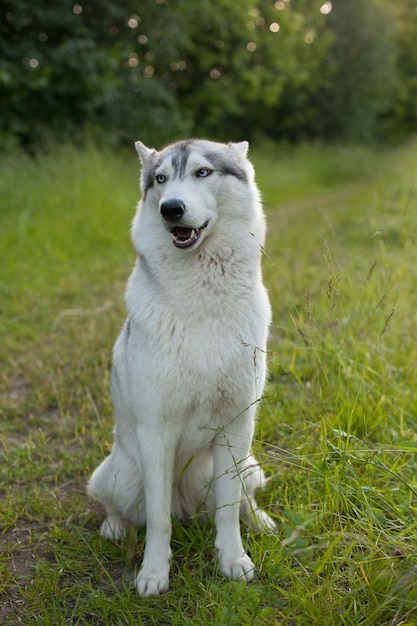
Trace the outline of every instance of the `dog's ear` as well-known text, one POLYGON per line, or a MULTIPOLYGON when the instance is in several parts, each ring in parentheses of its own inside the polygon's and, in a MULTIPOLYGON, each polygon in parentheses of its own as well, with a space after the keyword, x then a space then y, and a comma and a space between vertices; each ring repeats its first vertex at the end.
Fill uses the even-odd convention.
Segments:
POLYGON ((136 150, 138 153, 140 158, 143 165, 145 166, 156 152, 156 151, 157 150, 148 148, 141 142, 136 140, 135 145, 136 150))
POLYGON ((240 158, 246 158, 248 151, 249 145, 248 141, 243 141, 241 142, 236 143, 234 142, 230 142, 229 144, 237 154, 240 158))

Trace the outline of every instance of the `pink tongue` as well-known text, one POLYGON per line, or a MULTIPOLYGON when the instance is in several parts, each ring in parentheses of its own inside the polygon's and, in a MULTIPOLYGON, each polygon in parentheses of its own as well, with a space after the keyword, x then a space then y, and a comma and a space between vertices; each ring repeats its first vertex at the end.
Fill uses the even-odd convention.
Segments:
POLYGON ((176 237, 183 239, 188 239, 191 237, 192 229, 188 228, 178 227, 175 228, 175 233, 176 237))

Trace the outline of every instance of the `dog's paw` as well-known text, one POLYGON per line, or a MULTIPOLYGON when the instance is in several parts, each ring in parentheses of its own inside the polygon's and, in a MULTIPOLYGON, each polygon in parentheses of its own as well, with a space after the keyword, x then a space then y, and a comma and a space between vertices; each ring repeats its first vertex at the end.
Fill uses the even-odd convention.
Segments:
POLYGON ((114 514, 112 515, 108 515, 102 524, 100 530, 100 534, 104 537, 113 541, 118 541, 126 537, 127 529, 128 524, 120 517, 114 514))
POLYGON ((143 568, 139 573, 136 579, 136 585, 139 595, 145 597, 153 595, 158 595, 168 590, 169 586, 169 568, 165 571, 158 571, 151 569, 143 568))
POLYGON ((246 580, 248 583, 254 579, 254 570, 255 568, 253 563, 247 554, 242 555, 244 556, 233 559, 228 559, 221 557, 219 566, 221 573, 227 577, 235 580, 237 579, 246 580))
POLYGON ((259 530, 275 530, 276 526, 273 520, 269 516, 266 512, 261 509, 257 509, 254 513, 256 524, 256 528, 259 530))

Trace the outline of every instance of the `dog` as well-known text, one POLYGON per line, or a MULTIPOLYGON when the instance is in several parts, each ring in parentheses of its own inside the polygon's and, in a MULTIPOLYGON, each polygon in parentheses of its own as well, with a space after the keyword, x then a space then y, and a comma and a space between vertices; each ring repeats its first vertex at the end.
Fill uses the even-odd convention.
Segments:
POLYGON ((201 139, 182 140, 156 152, 138 141, 135 145, 142 164, 140 201, 132 226, 132 239, 138 258, 126 290, 127 318, 114 347, 111 390, 115 413, 114 443, 110 455, 93 471, 87 493, 105 507, 106 515, 100 534, 115 541, 124 537, 129 524, 146 525, 146 542, 142 565, 135 582, 139 595, 148 596, 166 591, 169 587, 171 516, 186 519, 197 515, 214 516, 220 572, 227 577, 251 581, 254 577, 254 564, 243 548, 238 516, 254 527, 272 529, 275 522, 255 503, 254 492, 268 481, 251 452, 256 409, 262 396, 266 374, 266 345, 271 316, 270 303, 261 276, 261 257, 266 227, 253 167, 247 157, 248 142, 224 144, 201 139))

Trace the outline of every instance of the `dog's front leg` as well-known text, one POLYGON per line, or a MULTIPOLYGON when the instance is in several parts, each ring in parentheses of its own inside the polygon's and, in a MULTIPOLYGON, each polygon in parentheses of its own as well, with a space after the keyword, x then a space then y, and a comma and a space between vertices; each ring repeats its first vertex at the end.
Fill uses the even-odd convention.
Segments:
POLYGON ((239 447, 233 445, 231 438, 220 435, 216 440, 214 447, 214 464, 216 480, 216 510, 215 515, 216 535, 215 546, 218 551, 220 571, 226 576, 233 579, 245 579, 250 582, 254 577, 254 564, 244 550, 240 533, 239 518, 240 504, 242 496, 242 479, 239 474, 239 467, 243 470, 242 457, 241 441, 239 437, 239 447))
POLYGON ((138 593, 143 596, 156 595, 167 590, 169 586, 171 523, 171 510, 173 467, 176 448, 172 445, 164 445, 163 434, 149 431, 144 432, 140 431, 138 437, 140 444, 140 457, 145 491, 146 511, 146 541, 144 555, 141 568, 136 580, 138 593))

